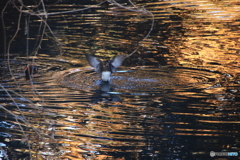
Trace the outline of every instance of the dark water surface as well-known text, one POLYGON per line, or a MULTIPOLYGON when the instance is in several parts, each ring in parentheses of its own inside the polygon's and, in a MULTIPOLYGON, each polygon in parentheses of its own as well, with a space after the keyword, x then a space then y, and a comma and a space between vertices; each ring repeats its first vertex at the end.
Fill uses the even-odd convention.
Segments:
POLYGON ((0 159, 62 159, 155 159, 227 159, 231 158, 240 159, 240 111, 240 72, 239 68, 240 48, 240 4, 237 0, 221 1, 155 1, 151 0, 141 1, 75 1, 33 2, 23 0, 23 4, 18 1, 1 2, 2 34, 5 39, 1 37, 1 46, 0 133, 0 159), (126 59, 120 70, 112 75, 110 84, 102 83, 99 76, 87 62, 84 55, 86 53, 94 55, 104 60, 109 59, 120 54, 133 55, 126 59), (38 67, 38 73, 34 74, 30 81, 26 81, 24 71, 27 64, 32 64, 38 67), (216 152, 232 152, 235 157, 226 156, 218 156, 216 152), (49 15, 44 17, 44 9, 49 15))

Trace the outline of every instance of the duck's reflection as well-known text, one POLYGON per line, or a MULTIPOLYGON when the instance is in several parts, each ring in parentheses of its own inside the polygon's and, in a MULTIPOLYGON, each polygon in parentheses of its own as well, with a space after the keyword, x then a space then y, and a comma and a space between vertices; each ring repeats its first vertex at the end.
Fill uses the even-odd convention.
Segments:
POLYGON ((105 102, 121 102, 121 101, 120 97, 116 94, 111 94, 114 90, 113 85, 112 87, 111 82, 105 82, 101 80, 97 83, 99 83, 99 89, 97 90, 95 90, 95 92, 92 98, 91 98, 93 103, 103 102, 107 103, 105 102))
MULTIPOLYGON (((111 86, 109 82, 106 82, 102 81, 101 86, 101 91, 104 92, 110 92, 111 88, 111 86)), ((113 90, 113 89, 112 88, 112 90, 113 90)))

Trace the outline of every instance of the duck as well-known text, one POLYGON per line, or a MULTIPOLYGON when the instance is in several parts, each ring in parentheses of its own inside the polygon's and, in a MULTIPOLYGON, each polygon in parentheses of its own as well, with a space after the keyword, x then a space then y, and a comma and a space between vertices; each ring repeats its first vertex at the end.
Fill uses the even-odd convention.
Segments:
POLYGON ((127 56, 123 55, 119 55, 113 58, 112 60, 102 61, 95 57, 89 54, 86 54, 86 58, 89 63, 94 69, 97 73, 101 74, 101 78, 103 82, 110 82, 110 80, 111 74, 117 71, 117 67, 118 69, 122 64, 124 60, 125 60, 127 56))
POLYGON ((25 76, 26 80, 30 80, 30 77, 34 74, 36 74, 38 69, 37 68, 37 67, 33 65, 27 64, 27 67, 25 69, 25 76))

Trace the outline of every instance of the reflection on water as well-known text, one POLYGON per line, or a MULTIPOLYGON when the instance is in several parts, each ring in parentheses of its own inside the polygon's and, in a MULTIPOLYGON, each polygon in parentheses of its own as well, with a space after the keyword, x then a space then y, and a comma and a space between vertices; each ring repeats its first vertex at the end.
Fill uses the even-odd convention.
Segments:
MULTIPOLYGON (((54 4, 45 4, 48 12, 53 13, 66 10, 81 9, 87 7, 91 8, 77 12, 48 15, 47 19, 48 29, 41 28, 44 18, 40 20, 33 12, 30 17, 24 9, 25 18, 20 23, 22 28, 12 42, 6 39, 10 47, 9 59, 1 55, 1 96, 0 106, 1 110, 0 123, 1 150, 0 159, 4 156, 5 150, 10 159, 22 159, 30 156, 34 159, 201 159, 210 159, 210 151, 220 152, 225 151, 234 152, 239 150, 239 77, 239 1, 126 1, 122 2, 110 1, 96 5, 99 1, 85 2, 58 2, 54 4), (124 66, 111 76, 111 83, 102 83, 99 76, 88 65, 84 53, 97 55, 103 59, 109 59, 120 53, 134 54, 125 60, 124 66), (32 63, 37 66, 39 71, 34 75, 30 81, 25 80, 24 70, 27 63, 32 63), (30 24, 28 37, 23 33, 26 29, 26 24, 30 24), (41 34, 44 34, 41 46, 37 45, 41 34), (26 47, 29 55, 35 55, 30 58, 31 62, 26 57, 26 47)), ((3 18, 6 26, 5 32, 8 37, 13 37, 17 22, 19 11, 14 10, 9 3, 4 10, 3 18), (12 19, 4 18, 11 15, 15 15, 12 19)), ((33 4, 25 4, 34 11, 37 10, 33 4)), ((15 8, 22 5, 16 2, 15 8)), ((42 16, 42 12, 37 12, 38 16, 42 16)))
POLYGON ((171 67, 162 67, 158 68, 148 66, 150 67, 134 67, 130 70, 120 71, 113 74, 109 83, 102 82, 101 78, 98 74, 93 71, 90 71, 85 68, 79 69, 71 69, 55 73, 53 77, 54 81, 59 84, 69 88, 77 89, 82 90, 104 90, 108 92, 113 90, 120 93, 121 92, 134 92, 134 91, 146 93, 155 92, 159 92, 160 89, 172 89, 178 87, 182 87, 186 90, 186 87, 202 88, 203 89, 210 88, 215 78, 220 76, 219 73, 208 70, 198 70, 189 68, 177 67, 169 68, 171 67), (107 90, 105 89, 110 88, 107 90))

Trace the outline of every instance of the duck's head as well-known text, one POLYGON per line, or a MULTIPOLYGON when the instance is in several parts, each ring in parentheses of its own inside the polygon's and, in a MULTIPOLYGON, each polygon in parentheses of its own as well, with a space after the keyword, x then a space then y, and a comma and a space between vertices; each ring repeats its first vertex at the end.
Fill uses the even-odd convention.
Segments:
POLYGON ((124 55, 120 55, 115 57, 111 60, 104 61, 104 62, 91 55, 87 54, 86 57, 90 65, 94 68, 96 72, 101 74, 102 80, 102 81, 107 82, 109 82, 112 73, 117 71, 117 68, 121 66, 123 61, 125 60, 126 56, 124 55))

